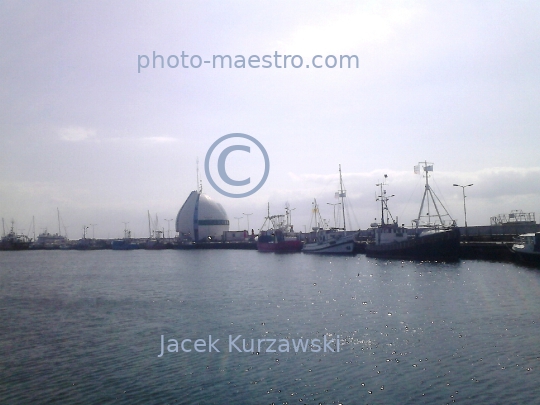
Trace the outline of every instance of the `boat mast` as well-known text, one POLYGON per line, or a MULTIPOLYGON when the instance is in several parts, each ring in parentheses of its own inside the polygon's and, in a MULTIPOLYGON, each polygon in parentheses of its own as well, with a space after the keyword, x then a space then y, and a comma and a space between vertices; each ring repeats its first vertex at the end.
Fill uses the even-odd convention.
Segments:
POLYGON ((152 238, 151 223, 150 215, 149 210, 147 210, 148 216, 148 224, 149 234, 149 238, 152 238))
POLYGON ((343 189, 342 175, 341 170, 341 165, 339 165, 340 185, 340 193, 339 193, 341 200, 342 209, 344 225, 343 229, 345 233, 346 231, 346 227, 345 212, 344 201, 343 199, 345 195, 345 193, 343 189))
POLYGON ((380 194, 375 201, 381 201, 381 226, 383 226, 390 223, 390 217, 395 224, 398 218, 394 221, 393 217, 388 207, 387 203, 390 198, 395 195, 387 196, 386 191, 384 188, 387 184, 386 182, 388 175, 384 173, 384 180, 380 183, 375 185, 380 187, 380 194), (386 222, 385 219, 385 209, 386 211, 386 222))
POLYGON ((440 200, 433 191, 429 185, 429 173, 427 172, 433 171, 433 163, 429 163, 426 161, 423 162, 419 162, 419 166, 421 166, 424 171, 425 175, 425 188, 418 216, 416 222, 416 230, 418 230, 419 225, 422 214, 423 208, 427 196, 428 211, 426 216, 428 217, 428 226, 432 225, 431 222, 431 216, 429 212, 429 205, 430 197, 436 212, 441 226, 444 226, 444 222, 441 214, 437 205, 437 200, 444 211, 451 221, 452 219, 448 212, 440 200))
MULTIPOLYGON (((267 204, 267 217, 265 217, 265 219, 260 229, 261 232, 264 228, 268 220, 269 221, 270 221, 269 208, 269 201, 267 204)), ((267 229, 268 231, 268 228, 267 229)))
MULTIPOLYGON (((381 204, 381 225, 382 227, 385 223, 384 218, 384 201, 383 186, 384 182, 379 184, 381 190, 379 198, 380 198, 381 204)), ((386 178, 386 175, 385 176, 386 178)))
POLYGON ((60 219, 59 209, 57 206, 57 211, 58 227, 58 235, 61 236, 60 219))
POLYGON ((385 180, 382 182, 375 185, 380 187, 380 194, 377 199, 381 201, 381 226, 385 225, 384 215, 385 203, 385 196, 386 190, 383 190, 383 186, 386 185, 385 182, 387 175, 385 174, 384 176, 385 180))
POLYGON ((314 201, 312 203, 312 213, 311 215, 309 227, 310 227, 310 232, 313 231, 317 231, 320 229, 324 229, 325 226, 321 216, 320 213, 316 199, 314 197, 314 201), (313 222, 315 226, 313 228, 313 222))

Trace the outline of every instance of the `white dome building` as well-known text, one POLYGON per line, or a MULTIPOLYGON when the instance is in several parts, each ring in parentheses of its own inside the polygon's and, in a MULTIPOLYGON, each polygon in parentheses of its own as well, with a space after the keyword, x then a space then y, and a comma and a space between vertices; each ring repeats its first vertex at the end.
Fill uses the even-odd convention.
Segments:
POLYGON ((220 241, 224 231, 229 231, 229 222, 227 214, 222 205, 214 201, 208 196, 199 191, 192 191, 180 210, 176 219, 176 230, 181 240, 188 240, 197 242, 211 240, 220 241))

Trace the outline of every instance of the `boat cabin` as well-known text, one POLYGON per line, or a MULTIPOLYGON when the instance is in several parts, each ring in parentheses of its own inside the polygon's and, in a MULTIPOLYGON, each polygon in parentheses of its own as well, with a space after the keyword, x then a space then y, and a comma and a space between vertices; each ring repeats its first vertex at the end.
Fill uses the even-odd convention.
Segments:
POLYGON ((395 223, 391 224, 386 224, 379 227, 375 230, 375 244, 384 244, 407 241, 408 237, 406 228, 403 226, 399 226, 395 223))

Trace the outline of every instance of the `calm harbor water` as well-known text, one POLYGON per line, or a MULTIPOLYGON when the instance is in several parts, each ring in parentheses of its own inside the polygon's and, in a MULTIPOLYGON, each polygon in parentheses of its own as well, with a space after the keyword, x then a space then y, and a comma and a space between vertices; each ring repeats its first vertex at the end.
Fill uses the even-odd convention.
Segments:
POLYGON ((232 404, 311 403, 336 404, 439 404, 454 403, 477 404, 540 403, 540 271, 507 263, 464 261, 455 264, 417 263, 368 259, 363 254, 352 257, 262 254, 255 251, 48 251, 0 252, 0 403, 17 403, 232 404), (229 336, 243 335, 235 342, 243 350, 242 338, 249 347, 251 339, 276 339, 290 342, 290 352, 267 352, 263 341, 262 350, 229 351, 229 336), (291 342, 301 339, 335 339, 340 336, 340 352, 314 351, 315 346, 296 352, 291 342), (178 352, 167 352, 160 357, 162 337, 179 341, 178 352), (207 341, 202 352, 195 352, 193 343, 197 338, 207 341), (215 342, 216 351, 208 352, 208 336, 215 342), (192 339, 185 348, 192 352, 183 352, 180 343, 185 339, 192 339))

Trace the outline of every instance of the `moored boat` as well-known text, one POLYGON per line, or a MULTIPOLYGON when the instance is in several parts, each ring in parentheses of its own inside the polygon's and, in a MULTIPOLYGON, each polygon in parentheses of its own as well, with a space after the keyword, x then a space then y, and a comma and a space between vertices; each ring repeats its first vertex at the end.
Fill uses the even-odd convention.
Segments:
POLYGON ((321 229, 316 229, 316 235, 314 240, 304 245, 303 252, 306 253, 335 254, 350 254, 354 253, 354 235, 348 235, 341 231, 337 231, 333 229, 321 229))
POLYGON ((131 231, 127 229, 127 224, 126 227, 124 231, 124 237, 123 239, 113 240, 111 244, 111 249, 114 250, 132 250, 139 249, 140 245, 132 240, 131 235, 131 231))
POLYGON ((270 216, 268 207, 268 215, 265 220, 261 229, 263 229, 268 221, 270 228, 260 232, 257 239, 257 250, 261 252, 289 253, 298 252, 302 250, 303 243, 295 232, 291 223, 291 210, 287 204, 286 209, 286 215, 276 215, 270 216))
POLYGON ((111 249, 114 250, 133 250, 138 249, 140 248, 139 244, 138 244, 134 242, 130 240, 132 239, 122 239, 120 240, 113 240, 111 244, 111 249))
POLYGON ((149 238, 142 245, 143 248, 147 250, 158 250, 169 249, 173 247, 169 236, 168 241, 165 240, 164 235, 164 229, 159 229, 159 223, 157 213, 154 222, 151 218, 149 210, 148 212, 148 222, 149 238))
POLYGON ((295 236, 288 236, 280 229, 275 230, 261 231, 258 237, 257 246, 258 251, 263 252, 274 252, 278 253, 297 252, 301 251, 303 243, 295 236))
POLYGON ((64 249, 68 247, 69 243, 68 237, 61 234, 61 226, 60 213, 57 207, 58 227, 58 232, 54 234, 49 233, 46 228, 41 234, 40 233, 30 248, 35 249, 46 249, 44 250, 64 249))
POLYGON ((315 232, 315 236, 312 240, 308 240, 304 245, 302 250, 304 253, 327 254, 350 254, 354 253, 354 234, 347 233, 346 228, 346 224, 344 200, 347 191, 343 189, 343 184, 341 170, 341 165, 339 166, 340 188, 336 194, 341 201, 341 205, 343 221, 343 227, 338 227, 337 222, 334 228, 327 229, 324 224, 321 218, 316 200, 313 202, 314 206, 312 216, 317 218, 318 226, 312 228, 315 232))
POLYGON ((380 194, 377 199, 381 204, 381 223, 375 227, 375 236, 365 247, 367 257, 426 261, 459 261, 460 237, 459 229, 429 185, 429 172, 433 170, 433 164, 424 162, 414 169, 417 174, 421 165, 425 174, 425 188, 418 216, 414 221, 416 227, 410 231, 402 225, 398 225, 398 219, 394 220, 388 208, 388 201, 391 196, 387 195, 385 187, 388 184, 384 181, 377 185, 380 189, 380 194), (422 213, 426 203, 435 210, 436 214, 422 213), (443 218, 448 216, 449 220, 443 218))
POLYGON ((61 235, 57 233, 51 234, 45 230, 45 231, 38 235, 37 239, 32 245, 32 249, 39 249, 50 250, 59 249, 67 245, 69 241, 66 237, 61 235))
POLYGON ((18 234, 14 231, 14 222, 12 222, 12 226, 10 232, 6 235, 3 236, 0 240, 0 250, 26 250, 30 248, 31 240, 26 235, 18 234))
POLYGON ((511 249, 516 255, 518 260, 527 263, 539 265, 540 263, 540 231, 535 233, 528 233, 520 235, 519 236, 513 245, 511 249))

